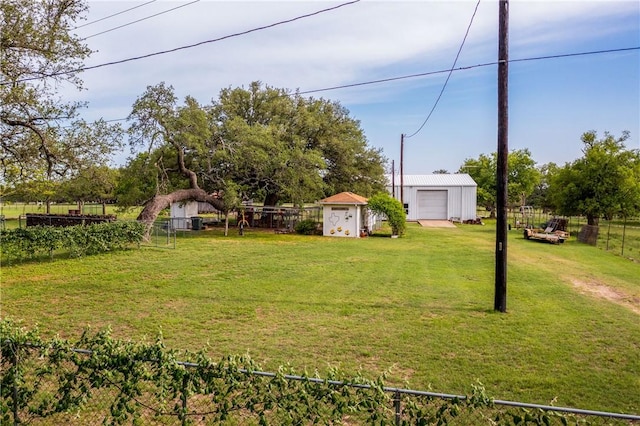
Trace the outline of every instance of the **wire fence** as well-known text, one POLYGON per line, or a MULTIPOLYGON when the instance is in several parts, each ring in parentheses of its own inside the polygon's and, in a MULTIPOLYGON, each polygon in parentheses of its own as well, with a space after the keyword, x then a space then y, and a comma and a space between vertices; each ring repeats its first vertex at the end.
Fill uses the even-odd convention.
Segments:
POLYGON ((16 343, 3 339, 2 382, 2 425, 90 425, 109 424, 162 425, 265 424, 308 424, 483 425, 628 425, 639 424, 640 416, 636 415, 584 410, 490 399, 482 387, 476 387, 470 396, 437 393, 384 386, 382 382, 357 379, 349 381, 289 374, 285 371, 271 372, 256 371, 251 364, 229 358, 219 363, 204 361, 197 363, 181 362, 152 350, 143 353, 158 359, 140 359, 140 353, 129 357, 121 347, 106 355, 92 350, 70 349, 16 343))
POLYGON ((156 221, 151 227, 146 238, 145 238, 141 244, 142 247, 149 247, 160 248, 175 249, 177 245, 177 238, 178 232, 187 232, 184 230, 180 230, 175 226, 170 219, 168 220, 164 220, 156 221))
POLYGON ((636 261, 640 261, 640 218, 630 219, 615 219, 609 220, 601 219, 596 227, 588 226, 586 218, 576 217, 571 217, 569 223, 569 230, 572 234, 577 236, 589 229, 591 238, 582 241, 602 249, 636 261))
MULTIPOLYGON (((609 219, 601 218, 597 226, 589 226, 586 217, 574 216, 565 218, 567 222, 567 230, 572 238, 634 261, 640 261, 640 218, 615 218, 609 219)), ((533 209, 527 210, 519 209, 514 209, 510 216, 509 227, 514 228, 535 228, 544 230, 548 222, 558 216, 533 209)))

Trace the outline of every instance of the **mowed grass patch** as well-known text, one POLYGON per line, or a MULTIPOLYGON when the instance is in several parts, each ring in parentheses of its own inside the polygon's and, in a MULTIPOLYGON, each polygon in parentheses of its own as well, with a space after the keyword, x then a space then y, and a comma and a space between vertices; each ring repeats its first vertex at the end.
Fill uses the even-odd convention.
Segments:
POLYGON ((478 379, 495 398, 573 406, 588 409, 639 413, 640 405, 640 317, 632 308, 640 292, 640 265, 600 250, 572 242, 558 246, 526 241, 520 232, 509 233, 508 314, 493 313, 495 229, 491 226, 462 226, 444 229, 424 228, 410 223, 405 237, 399 239, 381 238, 349 239, 276 234, 250 229, 242 238, 235 233, 225 238, 219 230, 199 232, 178 240, 177 250, 143 249, 84 258, 5 267, 2 271, 2 315, 25 321, 26 326, 38 323, 43 334, 75 338, 88 326, 97 329, 112 327, 114 336, 125 339, 152 339, 161 331, 168 347, 197 350, 206 346, 212 357, 248 353, 269 371, 284 363, 311 372, 333 366, 374 377, 389 370, 389 384, 453 393, 467 393, 478 379), (576 286, 574 281, 603 284, 619 293, 629 301, 611 300, 576 286))

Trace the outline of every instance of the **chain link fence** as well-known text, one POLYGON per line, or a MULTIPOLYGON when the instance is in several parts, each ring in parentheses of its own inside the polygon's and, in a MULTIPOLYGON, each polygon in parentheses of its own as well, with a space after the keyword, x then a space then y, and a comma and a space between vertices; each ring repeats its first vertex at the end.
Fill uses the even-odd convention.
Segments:
POLYGON ((67 349, 54 345, 40 346, 3 341, 1 372, 2 378, 2 425, 92 425, 115 424, 152 425, 338 424, 441 425, 627 425, 640 424, 640 416, 564 408, 489 399, 482 387, 475 387, 471 396, 443 394, 406 389, 385 387, 381 380, 368 381, 363 379, 337 380, 331 376, 324 379, 288 374, 283 370, 274 373, 255 371, 251 362, 228 358, 219 363, 202 360, 198 363, 180 362, 163 352, 148 348, 131 356, 119 347, 108 344, 110 354, 101 354, 91 350, 67 349), (141 359, 141 353, 158 359, 141 359))

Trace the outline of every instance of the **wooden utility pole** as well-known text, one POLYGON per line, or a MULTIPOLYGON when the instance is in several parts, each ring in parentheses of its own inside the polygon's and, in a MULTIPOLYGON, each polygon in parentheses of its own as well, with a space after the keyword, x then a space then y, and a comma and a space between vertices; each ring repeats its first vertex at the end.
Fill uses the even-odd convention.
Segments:
POLYGON ((404 210, 404 202, 403 191, 404 187, 403 180, 403 164, 404 142, 404 134, 401 134, 400 155, 400 200, 404 210))
POLYGON ((395 200, 396 195, 395 182, 395 162, 396 161, 392 160, 391 175, 392 192, 392 196, 395 200))
POLYGON ((499 0, 499 20, 498 83, 498 129, 497 136, 498 140, 497 155, 497 207, 495 277, 495 287, 494 310, 506 313, 507 307, 507 211, 508 161, 508 19, 508 0, 499 0))

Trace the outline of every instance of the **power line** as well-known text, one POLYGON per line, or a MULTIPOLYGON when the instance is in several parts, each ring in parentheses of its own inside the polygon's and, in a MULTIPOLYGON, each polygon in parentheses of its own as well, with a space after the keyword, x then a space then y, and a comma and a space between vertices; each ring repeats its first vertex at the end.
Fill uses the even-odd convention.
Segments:
MULTIPOLYGON (((383 83, 446 73, 453 71, 461 71, 497 65, 502 61, 495 61, 491 62, 483 63, 451 69, 440 70, 393 77, 368 81, 328 87, 303 91, 299 91, 294 93, 288 94, 288 96, 309 94, 335 90, 383 83)), ((580 52, 524 58, 516 59, 511 59, 506 62, 510 63, 542 60, 557 59, 569 57, 584 56, 600 54, 624 52, 636 50, 640 50, 640 46, 633 47, 610 49, 594 51, 580 52)), ((118 119, 104 120, 107 122, 124 121, 128 118, 120 118, 118 119)))
POLYGON ((158 0, 152 0, 147 2, 119 12, 107 16, 75 27, 72 30, 78 29, 87 26, 119 15, 130 11, 143 6, 153 3, 158 0))
MULTIPOLYGON (((441 74, 453 71, 460 71, 496 65, 502 61, 494 61, 492 62, 483 63, 451 69, 440 70, 387 78, 354 83, 298 92, 298 94, 307 94, 356 87, 375 84, 408 79, 427 76, 441 74)), ((553 59, 609 53, 623 52, 625 51, 640 50, 640 45, 634 47, 620 48, 603 50, 582 52, 563 54, 533 57, 517 59, 509 59, 508 63, 531 61, 553 59)))
POLYGON ((105 30, 88 36, 81 39, 84 40, 103 34, 143 21, 175 10, 184 7, 191 5, 200 1, 201 0, 194 0, 192 2, 180 5, 176 7, 154 14, 122 25, 105 30))
POLYGON ((432 115, 436 108, 442 96, 450 78, 456 65, 464 45, 477 12, 481 0, 478 0, 463 39, 452 66, 440 92, 432 108, 427 116, 418 129, 412 134, 404 137, 407 139, 412 137, 419 133, 426 124, 432 115))
POLYGON ((20 78, 14 82, 6 81, 1 82, 0 85, 5 85, 28 81, 36 80, 84 71, 95 69, 118 64, 139 60, 192 48, 206 44, 213 43, 267 29, 286 24, 334 10, 360 2, 360 0, 354 0, 332 7, 323 9, 307 14, 259 27, 232 34, 214 39, 207 40, 193 44, 148 54, 100 64, 96 65, 83 67, 72 70, 53 73, 44 76, 20 78))

